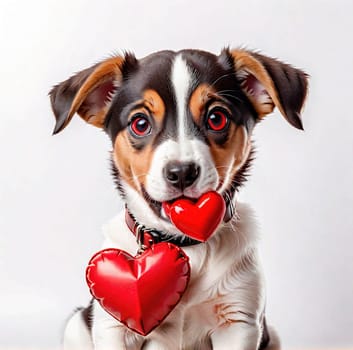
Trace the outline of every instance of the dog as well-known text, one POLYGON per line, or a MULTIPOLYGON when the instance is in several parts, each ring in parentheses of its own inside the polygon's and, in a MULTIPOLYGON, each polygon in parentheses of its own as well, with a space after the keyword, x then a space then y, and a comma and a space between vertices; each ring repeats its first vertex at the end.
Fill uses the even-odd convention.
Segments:
POLYGON ((267 326, 265 315, 265 291, 263 275, 257 252, 257 233, 251 209, 237 201, 237 192, 244 183, 254 157, 251 137, 254 127, 276 108, 291 125, 298 129, 303 129, 300 113, 307 95, 308 77, 303 71, 275 59, 250 50, 224 48, 218 56, 201 50, 159 51, 139 60, 130 52, 110 57, 74 75, 67 80, 53 87, 49 94, 56 121, 54 134, 61 133, 76 113, 88 123, 104 130, 112 140, 111 164, 116 186, 127 208, 105 227, 105 241, 102 248, 115 247, 134 255, 139 247, 129 227, 127 217, 135 223, 154 230, 159 241, 171 241, 182 248, 190 259, 191 273, 189 285, 181 301, 162 323, 146 336, 136 334, 105 311, 96 300, 92 300, 88 307, 78 309, 68 321, 64 334, 64 349, 106 350, 115 349, 174 350, 208 350, 247 350, 280 349, 280 343, 274 331, 267 326), (197 199, 208 191, 216 191, 225 198, 227 212, 215 232, 204 244, 188 238, 168 219, 162 204, 181 198, 197 199))

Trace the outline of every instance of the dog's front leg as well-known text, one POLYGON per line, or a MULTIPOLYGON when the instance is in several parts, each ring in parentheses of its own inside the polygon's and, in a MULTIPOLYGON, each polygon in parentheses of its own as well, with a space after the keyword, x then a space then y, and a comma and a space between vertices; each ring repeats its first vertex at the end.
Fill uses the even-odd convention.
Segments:
POLYGON ((238 322, 230 323, 219 328, 215 330, 211 336, 213 346, 213 350, 257 350, 261 339, 261 328, 257 322, 252 323, 238 322))
POLYGON ((147 340, 142 348, 144 350, 178 350, 182 349, 182 340, 183 318, 183 311, 182 307, 178 307, 173 310, 171 314, 164 320, 162 324, 155 329, 147 338, 147 340))
POLYGON ((92 338, 95 350, 177 350, 181 349, 182 335, 182 310, 180 307, 175 309, 163 322, 160 326, 159 326, 147 336, 143 337, 131 331, 104 311, 97 303, 95 303, 93 324, 92 331, 92 338))
POLYGON ((173 331, 164 332, 160 332, 159 336, 151 338, 147 340, 142 348, 144 350, 177 350, 181 349, 182 336, 181 332, 180 332, 175 329, 173 329, 173 331))
POLYGON ((126 350, 128 349, 125 343, 125 336, 123 330, 118 328, 117 326, 112 324, 110 326, 107 322, 103 324, 99 322, 94 325, 92 332, 92 338, 94 346, 94 350, 113 350, 117 349, 126 350))
POLYGON ((92 327, 92 338, 94 350, 140 350, 144 340, 141 336, 131 331, 125 326, 111 316, 104 310, 101 307, 97 302, 94 302, 94 307, 92 327))
POLYGON ((95 323, 92 329, 92 338, 94 346, 94 350, 140 350, 142 346, 143 342, 143 338, 126 329, 124 325, 119 324, 115 319, 111 318, 111 320, 106 319, 104 322, 100 321, 95 323))

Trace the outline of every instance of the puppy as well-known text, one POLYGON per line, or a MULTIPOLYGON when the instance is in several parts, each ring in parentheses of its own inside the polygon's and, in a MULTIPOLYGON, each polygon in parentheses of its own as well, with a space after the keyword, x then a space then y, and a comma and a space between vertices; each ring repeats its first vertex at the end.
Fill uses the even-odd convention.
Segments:
POLYGON ((199 50, 161 51, 140 59, 129 53, 122 56, 114 56, 80 72, 54 87, 50 93, 52 107, 56 120, 54 135, 63 130, 76 113, 87 122, 104 130, 112 141, 112 167, 117 188, 127 209, 106 226, 104 247, 117 247, 135 256, 138 247, 135 237, 129 229, 126 218, 155 231, 158 241, 171 241, 180 246, 190 258, 191 274, 189 285, 181 301, 162 323, 145 337, 137 334, 109 315, 95 300, 87 308, 78 310, 68 322, 64 336, 64 349, 106 350, 115 349, 173 350, 184 349, 244 350, 279 349, 278 338, 266 327, 264 282, 257 252, 257 236, 251 209, 236 201, 236 193, 245 180, 253 156, 251 137, 254 126, 276 107, 287 121, 297 129, 303 129, 300 114, 307 92, 307 77, 305 73, 275 59, 242 49, 224 49, 219 56, 199 50), (200 243, 188 238, 174 226, 165 214, 162 204, 184 197, 195 200, 208 191, 216 191, 225 198, 227 208, 223 221, 207 242, 200 243))

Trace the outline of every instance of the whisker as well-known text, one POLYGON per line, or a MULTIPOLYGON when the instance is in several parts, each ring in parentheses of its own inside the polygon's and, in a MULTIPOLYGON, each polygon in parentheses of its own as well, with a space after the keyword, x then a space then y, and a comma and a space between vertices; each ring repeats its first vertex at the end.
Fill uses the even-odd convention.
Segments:
POLYGON ((142 176, 146 176, 149 174, 147 173, 143 173, 145 174, 134 175, 130 177, 126 178, 129 180, 133 180, 137 178, 144 177, 142 176))
POLYGON ((228 73, 223 75, 219 77, 209 85, 213 86, 219 81, 224 78, 228 76, 235 75, 235 72, 230 72, 232 73, 228 73))
POLYGON ((223 89, 225 90, 221 90, 216 93, 229 92, 239 92, 239 90, 233 89, 223 89))
POLYGON ((229 165, 223 165, 219 166, 216 166, 216 169, 225 168, 229 168, 229 165))
POLYGON ((218 95, 222 97, 228 97, 232 99, 234 99, 239 102, 243 102, 242 101, 239 97, 229 94, 218 92, 217 93, 218 95))

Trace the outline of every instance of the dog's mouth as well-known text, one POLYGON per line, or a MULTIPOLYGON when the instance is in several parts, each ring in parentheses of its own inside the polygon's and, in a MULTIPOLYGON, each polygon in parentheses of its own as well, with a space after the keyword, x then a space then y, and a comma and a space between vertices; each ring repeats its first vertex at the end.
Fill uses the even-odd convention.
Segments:
MULTIPOLYGON (((199 198, 192 198, 184 195, 176 197, 164 202, 162 202, 155 200, 151 197, 143 186, 141 186, 143 196, 145 200, 155 215, 160 219, 168 223, 172 223, 170 217, 170 210, 175 202, 184 200, 187 202, 197 203, 199 200, 199 198)), ((222 193, 218 193, 222 196, 226 206, 224 215, 223 220, 226 223, 231 220, 235 212, 233 200, 234 192, 227 190, 222 193)))
MULTIPOLYGON (((144 187, 145 186, 141 186, 143 196, 145 200, 148 204, 156 216, 168 222, 170 222, 170 220, 166 213, 164 208, 163 207, 163 202, 157 201, 152 198, 148 193, 144 187)), ((197 198, 193 198, 182 195, 171 199, 165 202, 166 206, 170 206, 176 201, 182 199, 186 199, 190 201, 195 202, 197 201, 197 198)))
POLYGON ((170 214, 170 209, 176 201, 182 200, 186 200, 189 202, 196 203, 198 200, 198 198, 193 198, 186 196, 182 195, 162 203, 161 213, 161 217, 166 220, 169 221, 170 221, 169 216, 170 218, 169 212, 170 214))

